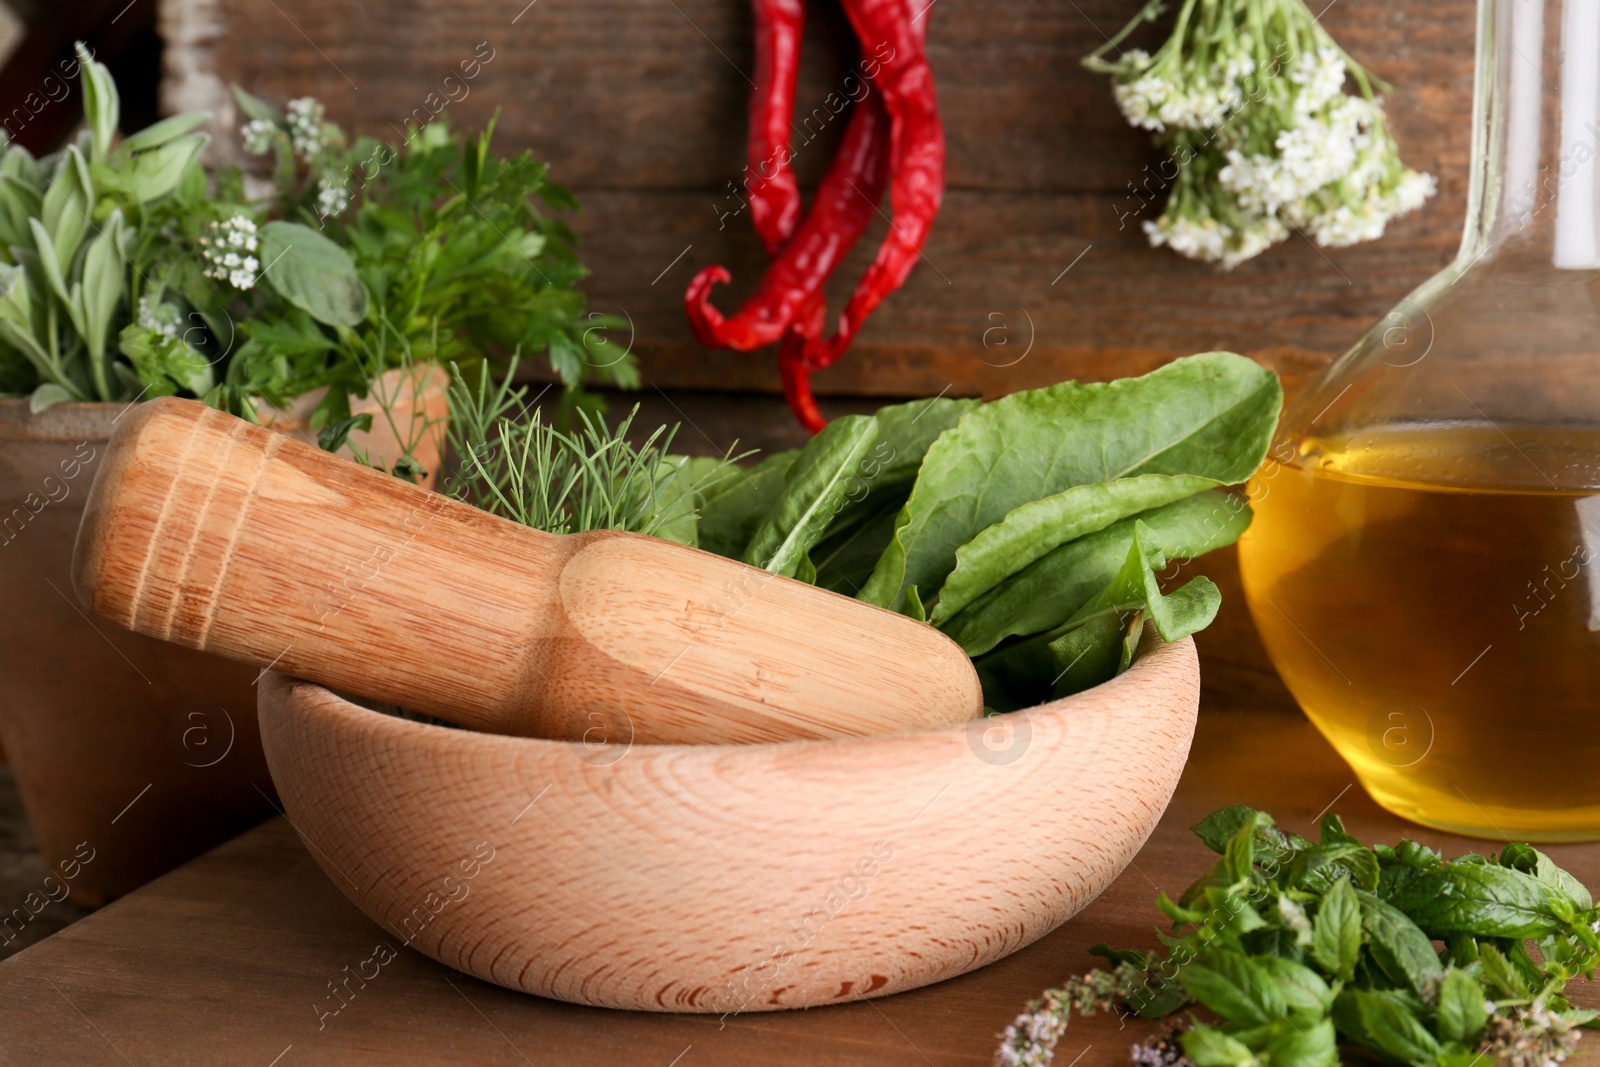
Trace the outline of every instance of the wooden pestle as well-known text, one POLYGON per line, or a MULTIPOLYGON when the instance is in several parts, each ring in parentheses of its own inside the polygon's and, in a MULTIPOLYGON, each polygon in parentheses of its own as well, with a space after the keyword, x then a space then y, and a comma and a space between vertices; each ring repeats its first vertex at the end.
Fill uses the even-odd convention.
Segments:
POLYGON ((612 530, 560 536, 534 530, 188 400, 163 398, 137 406, 116 430, 86 505, 75 551, 73 583, 86 608, 131 629, 486 731, 592 742, 735 743, 867 735, 953 723, 981 714, 981 691, 971 663, 955 643, 924 623, 667 540, 612 530))

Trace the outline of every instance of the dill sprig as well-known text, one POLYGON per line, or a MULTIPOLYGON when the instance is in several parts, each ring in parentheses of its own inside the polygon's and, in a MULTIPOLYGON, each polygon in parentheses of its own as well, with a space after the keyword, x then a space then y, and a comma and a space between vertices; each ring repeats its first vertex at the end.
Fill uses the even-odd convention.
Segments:
POLYGON ((445 488, 448 494, 487 511, 537 529, 560 534, 609 529, 653 534, 694 514, 695 494, 680 478, 682 459, 667 454, 678 427, 658 427, 637 447, 626 439, 639 406, 612 428, 600 417, 580 408, 575 413, 582 426, 569 431, 547 423, 538 410, 523 418, 531 404, 525 387, 512 388, 515 361, 505 376, 493 385, 486 365, 480 365, 475 388, 458 370, 451 387, 450 440, 461 467, 445 488))

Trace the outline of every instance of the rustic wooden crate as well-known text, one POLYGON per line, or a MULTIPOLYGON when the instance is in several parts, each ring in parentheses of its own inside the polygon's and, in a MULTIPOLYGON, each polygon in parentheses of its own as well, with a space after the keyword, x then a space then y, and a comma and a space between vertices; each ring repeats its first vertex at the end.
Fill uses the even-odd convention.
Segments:
MULTIPOLYGON (((1454 253, 1465 201, 1475 7, 1445 0, 1333 0, 1321 20, 1351 52, 1398 87, 1387 104, 1407 162, 1438 175, 1441 194, 1375 245, 1322 251, 1301 236, 1228 274, 1148 247, 1137 223, 1156 214, 1157 157, 1145 136, 1122 123, 1104 79, 1081 70, 1077 60, 1117 30, 1141 0, 939 0, 930 12, 929 48, 949 142, 948 193, 924 260, 905 288, 882 307, 847 358, 815 380, 819 393, 892 396, 940 392, 995 395, 1071 377, 1102 378, 1145 370, 1180 354, 1222 347, 1253 354, 1298 380, 1340 350, 1454 253)), ((666 389, 777 391, 770 356, 703 350, 690 337, 679 302, 689 277, 710 262, 730 266, 737 283, 718 298, 725 308, 755 280, 764 258, 745 217, 719 219, 741 167, 752 20, 746 0, 381 0, 352 5, 306 0, 164 0, 168 107, 213 109, 230 151, 239 119, 224 90, 229 80, 276 99, 314 93, 348 128, 394 138, 409 116, 425 116, 449 91, 464 98, 448 112, 474 127, 501 109, 499 148, 532 147, 581 198, 586 210, 578 220, 593 306, 631 317, 647 383, 666 389), (461 62, 492 55, 471 82, 459 82, 461 62)), ((850 68, 851 37, 835 4, 823 2, 810 22, 802 96, 807 110, 839 86, 850 68)), ((830 156, 839 121, 797 152, 801 177, 814 183, 830 156)), ((885 226, 882 222, 837 280, 846 292, 885 226)))

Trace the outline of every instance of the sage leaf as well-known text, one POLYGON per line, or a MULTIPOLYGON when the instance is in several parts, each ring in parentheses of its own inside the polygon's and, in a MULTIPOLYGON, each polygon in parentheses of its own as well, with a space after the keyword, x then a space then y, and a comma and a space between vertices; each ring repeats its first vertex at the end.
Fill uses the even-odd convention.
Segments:
MULTIPOLYGON (((58 253, 50 234, 38 219, 30 219, 29 223, 33 239, 37 262, 48 287, 69 310, 74 310, 58 253)), ((82 330, 81 321, 75 320, 75 326, 82 330)))
POLYGON ((1438 1035, 1442 1040, 1475 1047, 1486 1025, 1488 1014, 1485 1010, 1486 995, 1479 983, 1469 973, 1456 968, 1450 968, 1440 983, 1437 1009, 1438 1035))
POLYGON ((1252 515, 1245 499, 1234 494, 1209 491, 1142 513, 1060 546, 998 584, 939 626, 971 656, 983 655, 1009 637, 1040 633, 1060 626, 1112 580, 1125 561, 1133 541, 1135 518, 1147 527, 1154 545, 1166 560, 1193 558, 1233 542, 1248 526, 1252 515))
POLYGON ((90 169, 100 188, 123 193, 140 204, 149 204, 174 192, 209 140, 209 134, 195 133, 173 139, 155 148, 132 155, 116 154, 109 160, 95 165, 90 169))
POLYGON ((1324 893, 1312 922, 1311 955, 1324 970, 1347 982, 1352 979, 1362 944, 1362 930, 1360 906, 1354 889, 1349 880, 1340 878, 1324 893))
POLYGON ((56 257, 63 266, 71 264, 89 225, 95 194, 87 163, 75 144, 67 148, 42 199, 39 218, 50 237, 56 257))
POLYGON ((798 449, 769 455, 753 466, 741 469, 703 494, 699 522, 699 541, 702 549, 730 558, 742 558, 746 546, 784 488, 787 472, 799 455, 798 449))
POLYGON ((302 224, 279 220, 268 223, 260 228, 260 258, 263 265, 262 275, 283 298, 305 311, 318 321, 331 325, 353 327, 365 320, 369 304, 369 295, 347 251, 316 231, 302 224))
POLYGON ((1193 475, 1242 481, 1259 464, 1275 425, 1282 394, 1275 375, 1243 357, 1227 353, 1208 353, 1181 359, 1140 378, 1090 384, 1071 382, 1015 394, 971 410, 929 447, 915 486, 897 522, 897 532, 860 598, 898 611, 908 586, 917 585, 928 602, 956 565, 956 551, 1017 507, 1075 486, 1139 474, 1193 475))
POLYGON ((76 47, 77 56, 82 75, 82 83, 84 115, 90 131, 92 158, 98 160, 108 152, 120 121, 120 100, 113 78, 105 66, 93 59, 85 46, 80 42, 76 47))
POLYGON ((1390 904, 1367 892, 1358 891, 1357 896, 1361 913, 1362 923, 1373 959, 1391 980, 1421 994, 1429 980, 1438 977, 1443 970, 1430 939, 1407 914, 1390 904))
POLYGON ((834 419, 803 448, 788 472, 784 487, 743 552, 743 562, 784 576, 795 577, 802 567, 801 560, 815 546, 850 498, 867 493, 863 467, 879 440, 878 424, 873 417, 857 415, 834 419))
POLYGON ((195 111, 168 117, 126 138, 117 145, 115 153, 132 155, 158 148, 179 137, 192 132, 207 123, 212 116, 207 112, 195 111))
POLYGON ((957 563, 942 588, 932 620, 937 626, 1005 579, 1061 545, 1127 517, 1189 496, 1222 483, 1202 477, 1149 474, 1075 486, 1062 492, 1020 506, 955 551, 957 563))
POLYGON ((29 396, 29 412, 36 415, 59 403, 71 402, 78 399, 62 385, 54 382, 46 382, 37 386, 29 396))
POLYGON ((83 265, 83 299, 84 339, 92 359, 104 359, 110 329, 115 311, 122 302, 126 291, 126 265, 118 249, 118 235, 123 227, 121 209, 114 209, 100 232, 88 242, 83 265))
POLYGON ((231 88, 234 98, 240 109, 248 119, 268 122, 280 127, 284 125, 284 117, 268 104, 234 84, 231 88))

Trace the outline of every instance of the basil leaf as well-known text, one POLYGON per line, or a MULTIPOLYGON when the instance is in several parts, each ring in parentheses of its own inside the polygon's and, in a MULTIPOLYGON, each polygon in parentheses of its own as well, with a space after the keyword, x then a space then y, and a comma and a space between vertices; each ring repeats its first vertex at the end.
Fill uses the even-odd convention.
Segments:
POLYGON ((1515 869, 1488 865, 1451 862, 1434 871, 1411 868, 1391 868, 1384 873, 1395 876, 1385 884, 1387 901, 1409 915, 1420 928, 1435 936, 1459 931, 1477 936, 1516 938, 1537 938, 1560 930, 1566 922, 1553 911, 1562 902, 1553 888, 1515 869))
POLYGON ((1527 844, 1513 844, 1507 846, 1499 856, 1500 865, 1518 870, 1530 875, 1556 890, 1573 904, 1577 911, 1590 911, 1593 907, 1593 899, 1586 887, 1572 875, 1557 865, 1547 855, 1527 844))
POLYGON ((821 538, 849 499, 868 492, 863 467, 879 439, 878 425, 874 417, 857 415, 834 419, 806 445, 788 471, 783 488, 743 552, 743 562, 785 576, 794 577, 801 567, 800 561, 821 538))
POLYGON ((1183 1034, 1180 1040, 1185 1053, 1196 1067, 1253 1067, 1257 1062, 1255 1055, 1246 1045, 1226 1033, 1197 1022, 1193 1027, 1183 1034))
POLYGON ((1281 994, 1285 1010, 1292 1015, 1320 1017, 1329 1012, 1334 994, 1327 982, 1313 970, 1299 963, 1277 956, 1266 956, 1256 959, 1257 963, 1273 981, 1275 987, 1281 994))
POLYGON ((1275 1067, 1338 1067, 1337 1038, 1335 1026, 1331 1019, 1323 1018, 1308 1025, 1304 1023, 1281 1024, 1274 1028, 1276 1032, 1263 1046, 1264 1059, 1275 1067))
POLYGON ((1371 891, 1379 887, 1380 871, 1376 856, 1364 846, 1347 842, 1336 842, 1331 844, 1312 846, 1300 851, 1294 858, 1290 877, 1291 883, 1316 892, 1324 891, 1347 876, 1359 887, 1371 891))
POLYGON ((1346 982, 1352 980, 1362 944, 1361 910, 1355 891, 1349 880, 1340 877, 1322 897, 1312 923, 1311 955, 1324 970, 1346 982))
POLYGON ((799 450, 770 454, 754 466, 745 468, 708 490, 702 499, 699 526, 700 548, 733 559, 740 558, 754 533, 783 491, 788 470, 798 457, 799 450))
POLYGON ((1420 994, 1429 980, 1440 975, 1443 970, 1429 937, 1401 910, 1369 893, 1357 890, 1363 928, 1367 935, 1370 952, 1375 963, 1392 981, 1406 986, 1420 994))
POLYGON ((1178 972, 1178 980, 1190 996, 1223 1019, 1240 1026, 1263 1026, 1286 1013, 1286 1004, 1281 991, 1266 968, 1251 958, 1237 952, 1216 952, 1184 967, 1178 972))
POLYGON ((1434 1063, 1441 1049, 1438 1041, 1406 1006, 1395 999, 1365 990, 1344 989, 1335 999, 1332 1014, 1338 1032, 1369 1049, 1406 1064, 1424 1065, 1434 1063))
POLYGON ((1252 514, 1242 496, 1209 490, 1122 521, 1060 546, 983 594, 939 627, 973 657, 990 651, 1008 637, 1029 635, 1057 628, 1114 578, 1132 546, 1135 520, 1148 526, 1155 547, 1165 559, 1192 558, 1233 542, 1249 524, 1252 514))
POLYGON ((1477 981, 1465 971, 1451 967, 1440 982, 1437 1013, 1438 1019, 1438 1035, 1442 1040, 1475 1047, 1487 1022, 1488 1014, 1485 1009, 1485 993, 1477 981))
POLYGON ((348 253, 326 237, 302 224, 279 220, 264 224, 259 233, 262 276, 286 300, 319 321, 330 325, 352 327, 361 323, 368 313, 369 296, 348 253))
POLYGON ((898 610, 910 585, 925 591, 938 590, 956 565, 956 551, 1018 507, 1076 486, 1139 474, 1200 475, 1221 481, 1246 479, 1258 465, 1274 429, 1282 394, 1275 375, 1241 356, 1217 352, 1183 358, 1142 377, 1092 384, 1069 382, 1007 396, 969 412, 931 445, 890 544, 860 599, 898 610))

